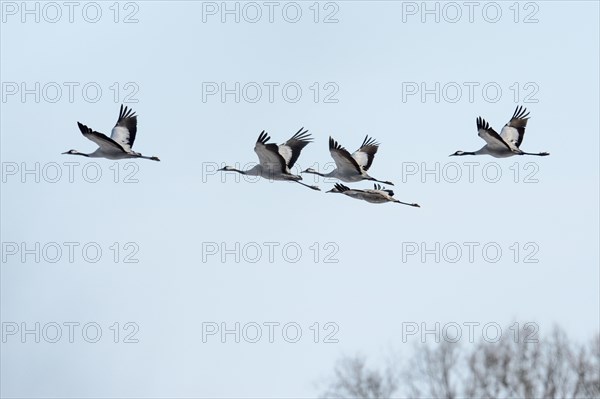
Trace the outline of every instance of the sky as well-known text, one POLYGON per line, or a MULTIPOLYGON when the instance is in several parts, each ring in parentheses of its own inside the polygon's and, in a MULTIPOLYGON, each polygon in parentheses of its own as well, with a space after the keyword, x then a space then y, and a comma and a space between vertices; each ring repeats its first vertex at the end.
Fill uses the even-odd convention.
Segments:
MULTIPOLYGON (((469 325, 476 339, 494 340, 497 334, 513 334, 506 326, 527 323, 540 341, 557 324, 578 341, 588 340, 599 328, 599 16, 599 3, 567 1, 439 3, 377 1, 291 2, 230 2, 162 1, 45 3, 2 1, 0 38, 1 228, 1 396, 11 397, 316 397, 338 358, 359 352, 377 359, 392 350, 408 353, 417 343, 449 338, 460 326, 460 344, 469 345, 469 325), (369 173, 377 179, 394 181, 395 197, 422 207, 368 203, 328 192, 336 181, 305 174, 303 182, 320 186, 321 193, 297 185, 216 172, 224 164, 248 169, 258 160, 252 148, 262 129, 277 143, 284 142, 303 126, 314 136, 302 153, 293 172, 311 168, 330 172, 329 135, 354 152, 367 134, 382 143, 369 173), (133 149, 162 161, 91 159, 60 154, 72 148, 91 153, 97 147, 80 134, 76 121, 109 135, 123 103, 138 114, 138 133, 133 149), (550 157, 448 157, 457 150, 476 151, 485 143, 477 136, 476 117, 484 117, 498 132, 520 104, 531 113, 522 147, 527 152, 550 151, 550 157)), ((370 182, 347 184, 354 188, 371 188, 370 182)))

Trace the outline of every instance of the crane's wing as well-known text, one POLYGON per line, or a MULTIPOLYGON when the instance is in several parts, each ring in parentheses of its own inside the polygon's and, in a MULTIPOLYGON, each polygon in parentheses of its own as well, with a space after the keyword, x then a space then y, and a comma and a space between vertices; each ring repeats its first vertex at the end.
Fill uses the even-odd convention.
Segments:
POLYGON ((295 163, 300 155, 301 151, 305 146, 311 142, 311 135, 307 133, 309 130, 304 130, 303 126, 299 131, 283 144, 279 145, 278 151, 285 161, 288 168, 292 168, 295 163))
POLYGON ((126 152, 131 152, 133 144, 135 140, 137 129, 137 117, 134 111, 125 106, 121 105, 119 118, 111 133, 111 139, 120 144, 126 152))
POLYGON ((352 174, 356 173, 361 174, 362 172, 361 167, 353 156, 343 147, 337 143, 331 136, 329 139, 329 147, 330 153, 336 164, 337 169, 342 173, 352 174))
POLYGON ((379 143, 376 142, 375 139, 371 138, 367 135, 364 140, 360 148, 351 155, 356 161, 359 166, 365 171, 368 171, 373 161, 374 157, 378 150, 379 143))
POLYGON ((258 156, 260 163, 264 170, 268 171, 272 174, 275 175, 282 173, 286 173, 286 162, 279 152, 279 145, 272 143, 267 143, 270 139, 267 133, 263 130, 258 138, 254 149, 258 156))
POLYGON ((107 152, 113 152, 115 153, 126 152, 121 145, 105 135, 105 134, 94 131, 90 128, 84 125, 77 121, 80 132, 87 138, 95 143, 100 147, 102 151, 107 152))
POLYGON ((391 190, 389 190, 379 184, 375 183, 374 186, 374 191, 379 191, 387 193, 390 196, 394 196, 394 192, 391 190))
POLYGON ((484 139, 489 147, 497 149, 507 149, 512 151, 512 149, 498 134, 494 129, 490 127, 489 123, 482 118, 478 116, 477 123, 478 135, 483 139, 484 139))
POLYGON ((364 195, 366 194, 366 190, 352 189, 342 184, 338 183, 337 182, 334 186, 337 191, 337 192, 345 194, 345 195, 355 199, 364 199, 364 195))
POLYGON ((334 186, 335 189, 339 191, 337 192, 343 193, 343 192, 351 190, 350 188, 340 183, 336 183, 334 186))
POLYGON ((518 106, 515 111, 511 119, 502 129, 500 135, 504 141, 514 148, 518 149, 522 142, 524 136, 525 130, 529 117, 529 113, 523 106, 518 106))

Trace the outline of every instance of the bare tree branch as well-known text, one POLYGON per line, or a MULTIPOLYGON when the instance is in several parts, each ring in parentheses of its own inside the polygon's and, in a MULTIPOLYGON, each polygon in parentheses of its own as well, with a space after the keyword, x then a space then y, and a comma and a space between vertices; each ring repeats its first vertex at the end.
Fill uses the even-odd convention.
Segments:
POLYGON ((494 343, 482 341, 465 349, 462 345, 445 341, 434 345, 422 345, 415 347, 415 352, 402 369, 391 363, 380 370, 366 368, 366 358, 359 356, 341 359, 335 366, 333 379, 323 396, 334 398, 388 398, 395 394, 402 397, 419 398, 439 398, 452 399, 461 397, 492 398, 550 398, 570 398, 574 399, 600 398, 600 334, 596 335, 588 344, 578 345, 569 340, 564 331, 556 326, 545 340, 532 339, 531 331, 523 327, 516 329, 506 328, 514 334, 504 334, 499 341, 494 343))

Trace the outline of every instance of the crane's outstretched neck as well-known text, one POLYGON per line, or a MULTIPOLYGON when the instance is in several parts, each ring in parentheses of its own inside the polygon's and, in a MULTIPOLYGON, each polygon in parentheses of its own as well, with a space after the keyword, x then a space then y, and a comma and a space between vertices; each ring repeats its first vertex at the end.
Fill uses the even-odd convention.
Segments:
POLYGON ((87 157, 91 156, 88 154, 82 153, 76 150, 73 149, 62 153, 63 154, 78 155, 87 157))
POLYGON ((309 168, 305 170, 300 173, 308 173, 317 175, 323 177, 328 177, 327 175, 320 173, 315 170, 311 168, 309 168))
POLYGON ((229 166, 226 166, 217 170, 219 171, 224 171, 235 172, 245 175, 248 173, 245 171, 239 170, 229 166))
POLYGON ((449 156, 456 156, 473 155, 478 155, 478 152, 473 152, 461 151, 457 151, 449 156))

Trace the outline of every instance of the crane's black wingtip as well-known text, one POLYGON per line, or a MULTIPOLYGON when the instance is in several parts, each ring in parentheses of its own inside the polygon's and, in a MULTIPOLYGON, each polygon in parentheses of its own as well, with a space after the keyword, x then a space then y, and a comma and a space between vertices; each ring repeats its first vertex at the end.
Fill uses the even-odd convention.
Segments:
POLYGON ((79 122, 77 122, 78 127, 82 134, 83 133, 87 133, 92 129, 90 129, 85 125, 79 122))

